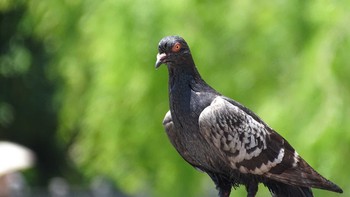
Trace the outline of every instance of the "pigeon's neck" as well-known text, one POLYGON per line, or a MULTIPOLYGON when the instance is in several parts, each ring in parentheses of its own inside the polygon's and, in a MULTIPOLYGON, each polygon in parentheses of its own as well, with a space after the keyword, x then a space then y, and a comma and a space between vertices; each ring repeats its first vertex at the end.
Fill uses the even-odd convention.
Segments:
POLYGON ((207 98, 220 94, 207 84, 201 77, 198 71, 195 66, 172 66, 168 66, 169 74, 169 94, 171 109, 175 107, 179 110, 181 109, 185 112, 189 112, 189 102, 195 103, 200 101, 195 99, 200 99, 199 94, 203 94, 212 95, 207 98))
POLYGON ((189 125, 195 124, 191 121, 193 120, 193 115, 192 111, 194 106, 192 105, 193 99, 194 94, 193 87, 204 83, 200 76, 197 70, 194 66, 188 67, 183 65, 179 66, 168 66, 169 76, 169 98, 170 110, 172 114, 174 123, 177 126, 186 124, 189 125))
POLYGON ((174 93, 174 91, 180 91, 180 96, 183 91, 187 89, 191 89, 196 92, 208 92, 219 95, 221 93, 219 93, 205 82, 202 78, 197 69, 193 61, 188 65, 168 65, 169 81, 169 93, 174 93))
POLYGON ((170 66, 168 67, 169 73, 169 87, 170 89, 179 88, 180 91, 185 89, 190 88, 191 84, 206 84, 202 78, 201 77, 198 71, 195 66, 185 66, 181 65, 183 66, 170 66))
POLYGON ((177 61, 175 62, 171 62, 167 64, 168 68, 169 78, 169 85, 173 85, 175 83, 181 82, 185 83, 189 81, 190 80, 196 79, 200 79, 201 78, 199 73, 192 58, 190 54, 189 56, 185 56, 177 61), (181 79, 180 81, 178 80, 181 79))

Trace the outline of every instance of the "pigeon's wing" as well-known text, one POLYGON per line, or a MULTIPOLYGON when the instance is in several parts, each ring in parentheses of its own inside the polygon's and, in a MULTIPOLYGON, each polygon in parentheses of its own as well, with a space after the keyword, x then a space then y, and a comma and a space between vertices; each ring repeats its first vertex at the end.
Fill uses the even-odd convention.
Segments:
MULTIPOLYGON (((284 140, 279 138, 266 126, 261 122, 256 120, 250 115, 237 106, 232 104, 227 100, 224 97, 218 96, 213 101, 210 106, 204 109, 200 115, 199 120, 199 125, 201 134, 204 135, 207 141, 212 144, 221 152, 225 153, 228 161, 231 167, 238 170, 242 173, 248 173, 261 175, 269 171, 273 167, 282 162, 285 155, 284 140)), ((293 157, 292 164, 294 161, 293 157)))
MULTIPOLYGON (((259 175, 288 184, 302 186, 315 187, 332 190, 331 186, 335 186, 315 172, 298 154, 283 137, 274 131, 268 126, 257 116, 252 112, 238 103, 232 100, 222 96, 218 96, 212 101, 211 105, 205 108, 200 115, 199 120, 200 131, 207 141, 214 146, 219 153, 226 155, 227 161, 232 168, 237 170, 242 173, 249 174, 259 175)), ((333 188, 333 191, 337 191, 337 188, 333 188)))

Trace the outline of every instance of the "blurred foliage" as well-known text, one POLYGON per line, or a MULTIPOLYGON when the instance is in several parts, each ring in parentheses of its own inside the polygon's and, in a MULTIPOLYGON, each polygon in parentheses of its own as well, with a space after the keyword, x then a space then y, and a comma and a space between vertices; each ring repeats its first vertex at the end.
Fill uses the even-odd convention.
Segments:
MULTIPOLYGON (((1 22, 0 71, 0 138, 19 142, 33 149, 39 158, 33 180, 39 184, 53 176, 78 177, 72 180, 82 183, 80 175, 88 179, 97 175, 103 175, 113 179, 122 190, 131 194, 142 192, 152 196, 200 196, 207 192, 215 196, 214 186, 207 176, 196 171, 184 162, 169 143, 161 125, 162 119, 168 109, 167 74, 165 67, 154 70, 155 57, 159 40, 166 35, 181 35, 188 41, 199 70, 208 83, 227 96, 235 99, 253 110, 288 140, 309 163, 323 175, 340 185, 346 193, 350 192, 348 181, 350 170, 344 158, 350 154, 350 83, 349 79, 350 71, 350 25, 350 3, 346 1, 285 1, 281 0, 263 1, 189 1, 181 0, 174 2, 137 0, 133 1, 113 0, 100 1, 62 0, 43 1, 37 0, 1 0, 0 5, 1 22)), ((314 189, 315 196, 334 196, 338 194, 314 189)), ((267 190, 262 186, 258 196, 267 196, 267 190)), ((242 195, 246 192, 242 188, 232 194, 242 195)))

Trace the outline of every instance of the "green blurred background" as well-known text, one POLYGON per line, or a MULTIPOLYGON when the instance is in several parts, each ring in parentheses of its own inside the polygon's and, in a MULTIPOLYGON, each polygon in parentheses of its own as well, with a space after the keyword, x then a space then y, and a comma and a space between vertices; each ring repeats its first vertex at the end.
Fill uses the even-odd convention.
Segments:
MULTIPOLYGON (((64 177, 69 183, 83 187, 95 176, 107 177, 126 194, 134 195, 178 197, 183 196, 216 196, 216 191, 209 177, 195 170, 183 161, 168 141, 161 123, 168 108, 167 81, 167 71, 165 67, 155 70, 154 66, 158 43, 161 38, 168 35, 180 35, 187 40, 198 68, 205 80, 220 92, 240 102, 254 111, 289 141, 308 162, 323 175, 341 186, 344 190, 344 197, 349 195, 350 118, 350 2, 325 0, 305 1, 278 0, 260 1, 245 0, 219 1, 180 0, 176 1, 112 0, 99 1, 91 0, 0 0, 0 139, 24 144, 35 152, 37 159, 36 166, 24 173, 29 185, 37 187, 46 186, 49 179, 57 176, 64 177)), ((314 190, 315 196, 339 196, 326 191, 314 190)), ((232 196, 244 196, 246 191, 242 188, 233 192, 232 196)), ((261 185, 258 196, 268 196, 268 190, 261 185)))

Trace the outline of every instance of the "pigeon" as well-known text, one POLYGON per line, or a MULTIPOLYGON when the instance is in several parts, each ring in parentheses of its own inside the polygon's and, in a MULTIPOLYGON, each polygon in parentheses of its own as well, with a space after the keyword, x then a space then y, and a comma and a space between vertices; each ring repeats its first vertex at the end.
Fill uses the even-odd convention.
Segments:
POLYGON ((252 197, 256 195, 259 183, 265 184, 273 197, 309 197, 313 196, 311 188, 317 188, 342 193, 342 189, 316 172, 295 150, 284 138, 270 127, 259 117, 249 109, 236 101, 221 94, 203 80, 196 67, 189 46, 181 36, 166 36, 159 42, 157 58, 155 66, 157 70, 163 63, 167 65, 169 78, 168 87, 170 110, 166 113, 163 123, 166 132, 171 143, 184 160, 197 169, 208 174, 217 187, 219 197, 229 197, 232 189, 244 184, 248 197, 252 197))

